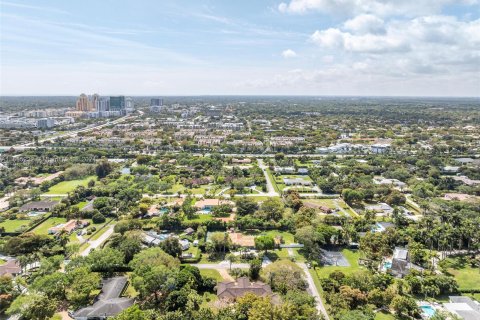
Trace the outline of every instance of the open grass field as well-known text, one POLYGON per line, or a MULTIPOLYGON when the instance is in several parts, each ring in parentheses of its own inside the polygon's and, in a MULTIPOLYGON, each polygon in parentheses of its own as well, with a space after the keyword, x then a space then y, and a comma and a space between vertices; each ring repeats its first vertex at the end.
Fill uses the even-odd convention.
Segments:
POLYGON ((358 260, 360 256, 360 252, 347 249, 341 251, 351 265, 348 267, 332 266, 323 266, 316 268, 316 272, 319 278, 326 278, 333 272, 338 270, 342 272, 347 275, 355 272, 362 269, 358 264, 358 260))
POLYGON ((22 219, 21 221, 20 219, 10 220, 9 219, 0 223, 0 227, 1 227, 5 228, 5 232, 15 232, 15 231, 23 226, 28 226, 28 225, 31 220, 28 219, 24 220, 22 219))
POLYGON ((63 181, 51 187, 48 192, 45 193, 48 194, 65 194, 72 191, 78 186, 87 186, 89 181, 93 179, 94 180, 97 178, 94 176, 89 176, 85 178, 77 180, 63 181))
POLYGON ((224 280, 223 278, 217 270, 213 269, 200 269, 200 273, 202 276, 203 277, 208 277, 213 278, 218 282, 220 282, 224 280))
POLYGON ((455 277, 458 283, 460 290, 465 290, 476 289, 480 290, 480 268, 474 268, 466 261, 465 257, 453 257, 447 259, 448 267, 448 272, 455 277))
POLYGON ((203 222, 212 220, 213 218, 214 217, 210 214, 195 214, 195 218, 193 219, 188 219, 187 221, 203 222))
POLYGON ((173 187, 169 189, 168 192, 171 193, 183 192, 185 189, 185 187, 181 184, 176 184, 172 186, 173 187))
POLYGON ((84 201, 82 202, 80 202, 74 205, 74 206, 79 208, 79 210, 81 210, 86 206, 88 202, 84 201))
POLYGON ((309 199, 304 201, 310 203, 325 206, 332 209, 339 209, 338 214, 346 216, 349 216, 354 217, 359 215, 346 203, 344 201, 342 198, 337 198, 333 199, 309 199))
POLYGON ((275 238, 277 236, 282 236, 283 239, 285 244, 289 244, 294 243, 294 235, 291 233, 283 231, 271 230, 272 231, 263 232, 260 234, 265 234, 271 236, 275 238))
POLYGON ((393 320, 395 319, 394 315, 391 314, 384 311, 379 311, 381 312, 377 312, 375 316, 375 320, 393 320))
POLYGON ((51 217, 45 221, 38 226, 34 229, 33 230, 34 233, 40 235, 47 235, 48 233, 48 229, 62 223, 64 223, 67 221, 66 218, 58 217, 51 217))

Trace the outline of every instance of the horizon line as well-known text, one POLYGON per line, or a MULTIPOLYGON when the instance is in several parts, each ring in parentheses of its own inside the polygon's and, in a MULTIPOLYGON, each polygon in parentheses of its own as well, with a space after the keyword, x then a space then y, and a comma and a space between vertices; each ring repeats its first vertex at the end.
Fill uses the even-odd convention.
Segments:
MULTIPOLYGON (((453 96, 431 95, 352 95, 348 94, 342 95, 327 95, 319 94, 321 95, 305 94, 165 94, 163 95, 155 94, 99 94, 101 96, 117 96, 140 97, 330 97, 334 98, 336 97, 349 98, 347 97, 356 98, 452 98, 475 99, 480 99, 480 95, 476 96, 453 96)), ((7 95, 0 94, 0 98, 17 97, 78 97, 81 93, 77 94, 45 94, 47 95, 31 94, 22 95, 14 94, 5 94, 7 95)), ((94 94, 99 92, 94 92, 91 94, 94 94)))

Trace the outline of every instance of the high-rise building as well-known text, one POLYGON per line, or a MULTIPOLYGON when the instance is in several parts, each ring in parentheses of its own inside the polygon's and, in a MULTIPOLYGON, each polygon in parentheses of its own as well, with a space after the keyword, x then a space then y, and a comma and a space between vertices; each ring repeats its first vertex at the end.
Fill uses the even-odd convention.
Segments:
POLYGON ((76 105, 76 110, 79 111, 90 111, 91 109, 91 104, 87 96, 83 93, 82 93, 77 100, 76 105))
POLYGON ((125 100, 125 107, 128 112, 132 112, 134 110, 134 106, 133 101, 131 97, 126 97, 125 100))
POLYGON ((110 111, 124 111, 126 106, 125 103, 125 96, 111 96, 110 99, 110 111))
POLYGON ((98 102, 98 101, 100 97, 99 95, 95 93, 95 94, 92 95, 90 101, 90 107, 89 111, 96 111, 97 106, 98 102))
POLYGON ((43 119, 38 119, 37 122, 37 128, 44 129, 46 129, 51 128, 55 126, 55 122, 54 119, 49 118, 45 118, 43 119))
POLYGON ((97 101, 96 107, 96 111, 101 112, 105 111, 109 111, 110 109, 110 101, 109 97, 100 97, 97 101))
POLYGON ((163 99, 161 98, 152 98, 151 101, 150 106, 163 106, 163 99))

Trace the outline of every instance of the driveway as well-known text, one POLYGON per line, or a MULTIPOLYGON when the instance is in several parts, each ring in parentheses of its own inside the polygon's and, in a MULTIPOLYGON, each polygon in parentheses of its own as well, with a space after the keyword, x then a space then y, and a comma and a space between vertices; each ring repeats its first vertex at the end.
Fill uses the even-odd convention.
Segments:
POLYGON ((268 174, 267 169, 268 168, 264 163, 263 159, 257 159, 259 168, 261 168, 264 174, 266 180, 267 186, 267 193, 265 194, 264 195, 272 197, 276 197, 280 196, 278 192, 276 192, 272 182, 268 174))
POLYGON ((101 245, 104 242, 113 234, 114 230, 114 225, 112 225, 108 227, 108 228, 98 239, 91 241, 89 241, 89 246, 79 255, 83 256, 87 256, 90 252, 91 250, 95 249, 101 245))
POLYGON ((314 297, 317 304, 316 306, 319 313, 323 314, 324 318, 328 320, 330 319, 324 305, 322 301, 319 293, 316 287, 313 279, 305 263, 301 262, 297 262, 297 265, 303 269, 309 287, 309 291, 313 297, 314 297))

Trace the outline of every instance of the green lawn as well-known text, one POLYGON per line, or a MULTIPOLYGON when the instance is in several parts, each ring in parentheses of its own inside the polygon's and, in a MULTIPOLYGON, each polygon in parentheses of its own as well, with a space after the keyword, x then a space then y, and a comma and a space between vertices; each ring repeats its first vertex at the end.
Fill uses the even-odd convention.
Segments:
MULTIPOLYGON (((254 201, 257 202, 263 202, 269 199, 270 198, 278 198, 280 197, 276 197, 260 196, 250 196, 249 198, 254 201)), ((239 195, 237 198, 236 196, 233 200, 240 198, 241 198, 239 195)))
POLYGON ((187 189, 188 190, 193 194, 200 194, 202 195, 206 193, 207 191, 207 187, 208 187, 206 184, 205 186, 201 186, 197 188, 187 189))
POLYGON ((23 226, 28 226, 28 225, 31 220, 28 219, 24 220, 22 219, 21 221, 20 219, 10 220, 9 219, 2 222, 0 223, 0 227, 4 227, 6 232, 14 232, 18 229, 23 226))
POLYGON ((345 256, 348 261, 349 261, 350 265, 349 267, 331 266, 324 266, 316 268, 317 275, 321 278, 326 278, 333 272, 338 270, 342 272, 347 275, 356 272, 362 268, 358 265, 358 261, 360 254, 358 251, 354 251, 347 249, 341 251, 345 256))
POLYGON ((80 202, 74 205, 74 206, 79 208, 79 210, 81 210, 86 206, 88 202, 84 201, 82 202, 80 202))
POLYGON ((376 313, 375 320, 393 320, 395 319, 394 315, 391 314, 384 311, 381 311, 376 313))
POLYGON ((218 282, 220 282, 224 280, 223 278, 217 270, 213 269, 200 269, 200 273, 202 276, 203 277, 208 277, 213 278, 218 282))
POLYGON ((91 240, 96 240, 108 230, 111 220, 109 221, 107 221, 106 224, 107 224, 103 229, 99 230, 102 227, 103 223, 99 224, 94 224, 92 222, 90 226, 95 226, 98 231, 96 231, 90 239, 91 240))
POLYGON ((87 186, 89 181, 93 179, 94 180, 97 178, 94 176, 89 176, 85 178, 77 180, 63 181, 51 187, 47 193, 45 194, 65 194, 72 191, 78 186, 87 186))
POLYGON ((176 184, 172 186, 172 188, 168 190, 169 193, 173 193, 182 192, 186 189, 185 188, 182 184, 176 184))
POLYGON ((276 180, 274 176, 270 170, 271 169, 266 169, 267 173, 268 176, 273 185, 274 188, 276 192, 280 192, 281 191, 278 186, 276 182, 276 180))
POLYGON ((216 294, 208 292, 205 292, 202 297, 201 307, 212 307, 213 304, 218 298, 216 294))
POLYGON ((213 218, 214 217, 210 214, 195 214, 195 218, 193 219, 187 219, 187 221, 203 222, 212 220, 213 218))
POLYGON ((470 289, 476 289, 480 290, 480 268, 473 268, 467 261, 464 257, 456 257, 447 259, 448 267, 448 272, 454 276, 458 283, 461 290, 470 289))
POLYGON ((6 261, 1 259, 0 260, 0 265, 3 265, 6 261))
POLYGON ((264 232, 261 234, 265 234, 271 236, 275 238, 275 236, 282 236, 283 239, 285 244, 289 244, 294 243, 294 236, 292 233, 283 231, 272 230, 270 231, 264 232))
POLYGON ((46 220, 34 229, 33 230, 34 233, 40 235, 47 235, 48 233, 48 229, 62 223, 66 223, 66 218, 58 217, 50 217, 50 218, 46 220))

